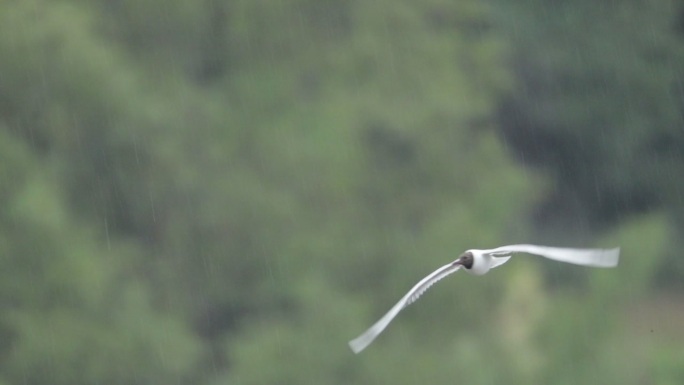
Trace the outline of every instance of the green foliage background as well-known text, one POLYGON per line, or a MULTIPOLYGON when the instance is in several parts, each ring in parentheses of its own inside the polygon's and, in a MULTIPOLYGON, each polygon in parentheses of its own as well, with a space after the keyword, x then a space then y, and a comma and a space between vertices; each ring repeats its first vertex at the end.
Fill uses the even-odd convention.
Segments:
POLYGON ((683 260, 677 253, 684 228, 682 94, 682 6, 667 0, 632 0, 605 4, 541 0, 501 1, 175 0, 4 0, 0 8, 0 384, 414 384, 418 383, 519 384, 667 384, 682 383, 683 260), (536 241, 571 246, 622 246, 622 262, 616 270, 590 270, 522 256, 483 278, 463 274, 444 282, 403 313, 367 352, 354 356, 345 343, 369 326, 420 278, 466 249, 536 241))

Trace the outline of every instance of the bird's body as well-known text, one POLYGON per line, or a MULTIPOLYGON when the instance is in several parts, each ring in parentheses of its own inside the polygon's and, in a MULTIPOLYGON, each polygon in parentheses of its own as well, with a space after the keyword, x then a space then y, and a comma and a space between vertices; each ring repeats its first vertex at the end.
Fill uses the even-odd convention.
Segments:
POLYGON ((378 321, 365 332, 355 339, 348 342, 353 352, 358 353, 367 347, 386 327, 401 310, 415 301, 429 288, 438 281, 462 268, 467 272, 474 275, 484 275, 491 269, 507 262, 513 253, 525 253, 538 255, 552 260, 586 266, 607 268, 616 266, 619 259, 619 248, 609 249, 576 249, 520 244, 484 250, 474 249, 468 250, 454 261, 441 267, 420 281, 393 307, 378 321))

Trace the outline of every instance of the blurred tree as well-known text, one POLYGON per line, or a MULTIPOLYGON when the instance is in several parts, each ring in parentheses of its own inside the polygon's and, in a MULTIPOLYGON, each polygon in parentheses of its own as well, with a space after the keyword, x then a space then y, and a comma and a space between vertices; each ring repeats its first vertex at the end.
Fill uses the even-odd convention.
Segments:
MULTIPOLYGON (((395 301, 420 275, 449 259, 465 247, 500 242, 510 230, 511 221, 536 197, 530 193, 537 181, 507 163, 506 152, 491 130, 493 100, 509 85, 499 60, 504 52, 496 34, 488 27, 488 10, 473 2, 454 4, 442 1, 424 2, 349 3, 346 22, 355 27, 330 37, 320 30, 320 20, 299 8, 272 8, 250 3, 242 21, 246 64, 235 67, 222 86, 235 108, 233 120, 245 126, 242 147, 232 164, 241 164, 256 177, 248 183, 241 172, 235 173, 249 193, 237 200, 229 195, 237 186, 226 186, 221 205, 239 225, 227 227, 247 230, 245 247, 235 245, 237 232, 215 241, 232 254, 205 253, 217 286, 214 309, 226 309, 237 326, 221 330, 228 365, 216 383, 290 383, 390 381, 394 383, 413 383, 418 374, 437 376, 434 382, 442 382, 471 367, 471 363, 501 349, 495 337, 485 338, 494 327, 483 304, 490 300, 496 305, 501 282, 482 282, 482 302, 453 292, 466 291, 467 280, 448 283, 423 301, 419 312, 408 311, 393 332, 393 343, 364 358, 365 364, 352 359, 344 343, 395 301), (456 321, 477 336, 471 339, 458 333, 449 336, 456 321), (348 294, 367 309, 361 320, 348 294), (274 298, 284 297, 273 305, 258 299, 263 292, 274 298), (286 28, 261 28, 260 20, 272 20, 268 24, 286 28), (464 357, 460 364, 454 364, 454 357, 464 357), (245 212, 233 208, 239 201, 245 212)), ((471 370, 466 378, 482 382, 517 372, 511 367, 499 371, 471 370)))
POLYGON ((123 273, 131 271, 131 262, 140 259, 140 248, 116 235, 139 233, 133 202, 148 207, 150 197, 135 201, 132 187, 140 181, 134 154, 145 160, 145 154, 133 152, 135 143, 124 128, 136 114, 127 114, 137 101, 130 92, 132 79, 129 70, 113 49, 91 34, 92 16, 88 11, 67 3, 29 1, 3 3, 0 8, 0 117, 1 193, 0 234, 3 262, 0 294, 5 307, 1 323, 3 334, 1 376, 12 383, 42 384, 143 383, 165 383, 192 376, 202 347, 181 318, 152 308, 149 288, 123 273))
POLYGON ((527 164, 541 167, 553 176, 557 187, 538 211, 539 227, 548 228, 553 222, 560 222, 559 227, 567 227, 567 223, 583 223, 588 227, 600 227, 620 221, 622 216, 668 206, 681 207, 681 184, 670 176, 684 171, 684 135, 682 129, 682 93, 680 69, 684 60, 684 46, 675 33, 676 4, 668 0, 634 0, 597 5, 590 1, 566 2, 530 0, 501 5, 499 20, 513 42, 514 55, 511 65, 516 75, 517 86, 500 105, 499 125, 502 135, 511 146, 513 154, 527 164))
POLYGON ((11 383, 40 384, 92 384, 100 381, 115 384, 145 383, 160 384, 191 375, 201 348, 197 340, 180 319, 156 311, 149 305, 149 296, 144 287, 122 275, 121 261, 129 259, 137 251, 122 244, 105 246, 96 233, 83 227, 66 212, 59 186, 45 173, 38 168, 39 160, 24 144, 11 136, 3 128, 0 132, 0 184, 3 188, 0 199, 0 252, 1 257, 0 295, 3 311, 0 321, 0 354, 3 358, 0 368, 0 377, 11 383))
MULTIPOLYGON (((0 2, 0 250, 3 264, 0 297, 9 310, 0 319, 0 383, 319 383, 452 381, 456 377, 470 383, 527 383, 563 372, 561 382, 574 380, 564 361, 577 358, 587 340, 601 341, 610 317, 598 323, 603 302, 613 297, 617 281, 594 279, 565 292, 549 307, 543 276, 537 269, 496 271, 500 279, 480 279, 473 295, 473 276, 445 282, 405 313, 380 344, 358 361, 343 343, 374 320, 422 275, 469 247, 488 247, 525 237, 527 209, 547 193, 537 177, 509 161, 509 152, 494 132, 497 100, 512 88, 503 33, 492 18, 496 11, 477 1, 451 2, 445 0, 358 2, 300 0, 222 1, 28 1, 0 2), (582 313, 582 289, 597 289, 596 311, 582 313), (556 323, 546 314, 566 311, 568 322, 556 323), (494 369, 477 365, 494 357, 502 363, 494 369), (546 346, 559 351, 545 355, 546 346)), ((655 220, 625 232, 647 230, 656 239, 664 239, 662 222, 655 220)), ((646 281, 653 277, 650 264, 629 269, 629 276, 646 281)), ((584 373, 591 373, 590 359, 579 358, 584 373)))

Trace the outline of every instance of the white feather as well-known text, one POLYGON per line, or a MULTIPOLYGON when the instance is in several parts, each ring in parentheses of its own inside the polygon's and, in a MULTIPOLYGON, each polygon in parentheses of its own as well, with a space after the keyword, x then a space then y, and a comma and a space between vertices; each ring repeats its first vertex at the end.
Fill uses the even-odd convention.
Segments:
POLYGON ((355 353, 359 353, 369 345, 387 326, 402 309, 414 302, 428 289, 436 282, 457 271, 462 266, 451 263, 441 267, 423 279, 410 289, 407 294, 396 304, 379 320, 367 330, 358 337, 349 341, 349 345, 355 353))
MULTIPOLYGON (((618 265, 620 248, 606 249, 577 249, 552 247, 524 244, 498 247, 494 249, 482 250, 473 249, 468 251, 473 255, 475 265, 480 266, 480 271, 476 272, 474 268, 470 273, 483 274, 490 269, 498 266, 509 260, 511 254, 518 253, 525 253, 537 255, 553 260, 592 267, 614 267, 618 265)), ((462 265, 454 262, 441 267, 420 281, 379 320, 357 338, 349 341, 349 345, 356 354, 365 349, 388 325, 402 309, 414 302, 428 289, 434 284, 445 277, 459 270, 462 265)))
POLYGON ((597 267, 614 267, 618 265, 620 248, 606 249, 584 249, 564 248, 543 246, 524 244, 515 245, 503 246, 498 248, 486 250, 481 250, 482 253, 496 255, 509 255, 515 253, 526 253, 540 256, 557 261, 586 266, 597 267))

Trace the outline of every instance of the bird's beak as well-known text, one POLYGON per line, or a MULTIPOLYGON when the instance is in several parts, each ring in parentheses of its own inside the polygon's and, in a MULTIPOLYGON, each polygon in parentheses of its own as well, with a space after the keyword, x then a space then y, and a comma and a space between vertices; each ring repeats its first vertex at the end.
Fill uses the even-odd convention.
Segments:
POLYGON ((453 267, 454 266, 459 265, 463 265, 464 261, 464 255, 461 256, 452 262, 453 267))

